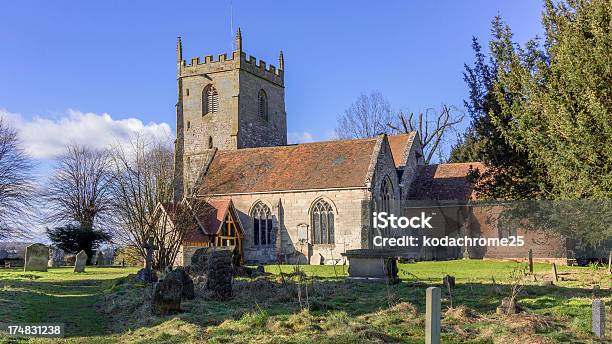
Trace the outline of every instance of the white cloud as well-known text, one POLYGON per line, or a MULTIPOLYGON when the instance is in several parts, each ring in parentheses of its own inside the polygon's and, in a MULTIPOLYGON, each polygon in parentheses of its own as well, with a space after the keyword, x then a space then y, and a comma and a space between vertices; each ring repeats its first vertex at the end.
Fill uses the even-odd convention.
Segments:
POLYGON ((305 131, 303 132, 292 132, 288 133, 288 143, 292 144, 296 143, 300 143, 311 142, 314 140, 312 134, 309 132, 305 131))
POLYGON ((94 148, 106 148, 114 144, 127 142, 135 134, 163 140, 172 137, 172 130, 167 123, 151 123, 144 124, 141 120, 134 118, 115 120, 109 114, 105 113, 99 115, 94 113, 84 113, 77 110, 69 109, 66 114, 58 118, 48 118, 37 116, 31 119, 24 118, 21 114, 13 113, 0 109, 0 116, 18 131, 19 136, 23 142, 26 150, 35 159, 47 159, 52 158, 62 153, 67 145, 73 143, 85 145, 94 148))

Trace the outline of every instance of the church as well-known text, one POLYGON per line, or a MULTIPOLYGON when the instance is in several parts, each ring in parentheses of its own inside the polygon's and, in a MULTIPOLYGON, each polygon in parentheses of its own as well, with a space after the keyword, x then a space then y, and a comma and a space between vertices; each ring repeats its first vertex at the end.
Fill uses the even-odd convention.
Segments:
POLYGON ((281 50, 277 67, 245 54, 242 48, 242 35, 238 28, 235 49, 231 56, 223 55, 183 60, 181 39, 177 41, 177 66, 178 98, 176 107, 175 178, 175 204, 205 204, 209 211, 204 214, 193 213, 197 223, 185 238, 176 265, 188 266, 194 251, 203 246, 237 246, 247 263, 273 263, 335 264, 342 261, 342 253, 350 249, 367 248, 372 203, 388 210, 395 200, 422 199, 469 199, 472 188, 466 177, 471 164, 424 165, 422 149, 416 132, 393 136, 381 135, 372 138, 293 144, 287 144, 287 128, 284 93, 284 58, 281 50))

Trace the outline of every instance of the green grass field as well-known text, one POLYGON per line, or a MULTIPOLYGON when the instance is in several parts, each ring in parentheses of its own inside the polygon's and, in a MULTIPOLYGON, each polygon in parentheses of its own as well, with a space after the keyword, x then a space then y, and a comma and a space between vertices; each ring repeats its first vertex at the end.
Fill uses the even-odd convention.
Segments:
POLYGON ((510 262, 474 261, 400 263, 401 284, 393 285, 345 282, 347 266, 299 266, 308 277, 304 280, 294 273, 294 266, 269 265, 265 268, 269 275, 255 278, 237 278, 234 283, 234 298, 226 303, 207 297, 202 285, 196 284, 196 299, 182 303, 183 312, 174 316, 160 317, 152 316, 150 306, 151 288, 124 278, 136 268, 88 268, 86 273, 74 274, 71 268, 54 268, 46 272, 24 272, 17 269, 0 269, 0 323, 49 322, 66 324, 67 337, 61 340, 0 338, 0 342, 137 343, 372 343, 422 343, 424 339, 424 304, 426 287, 440 284, 444 274, 455 275, 458 284, 451 297, 443 290, 442 338, 444 343, 595 343, 590 333, 590 305, 593 297, 603 298, 608 304, 608 320, 612 318, 611 276, 602 268, 582 267, 558 267, 562 280, 554 286, 540 286, 539 281, 550 276, 550 264, 535 264, 536 281, 530 281, 521 294, 519 303, 526 310, 518 315, 496 315, 495 309, 502 298, 509 295, 510 274, 522 264, 510 262), (592 284, 600 284, 601 289, 596 296, 591 289, 592 284))

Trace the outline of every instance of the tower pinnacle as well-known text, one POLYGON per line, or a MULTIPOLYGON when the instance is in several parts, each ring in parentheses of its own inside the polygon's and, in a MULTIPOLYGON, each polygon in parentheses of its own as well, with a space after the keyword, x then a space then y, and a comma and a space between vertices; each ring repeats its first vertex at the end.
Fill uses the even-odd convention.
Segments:
POLYGON ((238 27, 236 35, 236 51, 242 51, 242 39, 240 27, 238 27))
POLYGON ((177 54, 177 62, 180 63, 181 63, 183 59, 182 56, 182 43, 181 38, 182 37, 178 36, 177 41, 177 46, 176 50, 177 54))
POLYGON ((280 51, 279 60, 279 70, 284 70, 284 59, 282 50, 280 51))

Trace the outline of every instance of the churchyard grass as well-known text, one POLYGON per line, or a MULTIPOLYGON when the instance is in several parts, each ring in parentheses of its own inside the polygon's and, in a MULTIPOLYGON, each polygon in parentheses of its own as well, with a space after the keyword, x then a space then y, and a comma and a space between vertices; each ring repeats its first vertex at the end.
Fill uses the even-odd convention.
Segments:
POLYGON ((65 323, 67 336, 80 336, 103 335, 105 323, 96 310, 95 305, 99 298, 99 294, 115 280, 137 270, 133 268, 94 268, 88 267, 84 273, 75 274, 72 267, 63 267, 59 268, 49 268, 48 272, 24 272, 22 268, 0 269, 0 323, 65 323))
MULTIPOLYGON (((590 309, 593 296, 592 283, 598 283, 602 289, 597 296, 611 305, 610 289, 612 280, 603 268, 557 266, 562 279, 554 286, 540 286, 539 281, 551 273, 551 264, 534 264, 537 282, 529 281, 521 294, 519 303, 526 311, 518 315, 498 315, 494 313, 501 299, 509 294, 510 273, 521 263, 484 261, 450 261, 399 264, 401 283, 393 285, 345 282, 347 266, 300 266, 299 270, 308 276, 305 283, 300 283, 294 265, 266 265, 267 276, 237 278, 234 283, 234 297, 225 303, 205 296, 200 285, 196 285, 196 300, 182 302, 183 313, 157 318, 150 313, 150 288, 130 282, 125 276, 137 270, 133 268, 88 268, 84 274, 73 274, 70 268, 53 268, 46 272, 25 273, 16 269, 0 269, 0 322, 13 321, 21 322, 36 321, 63 322, 67 324, 68 336, 64 341, 71 343, 93 342, 104 343, 181 343, 185 342, 238 343, 340 343, 385 342, 423 343, 424 333, 425 289, 430 285, 441 286, 442 277, 447 274, 455 276, 458 283, 453 293, 454 309, 450 309, 449 294, 442 289, 442 342, 447 343, 510 343, 514 342, 547 343, 563 342, 582 343, 596 343, 590 332, 590 309), (298 302, 298 286, 302 303, 298 302)), ((51 342, 51 340, 36 339, 29 342, 51 342)), ((609 305, 607 314, 612 315, 609 305)))

